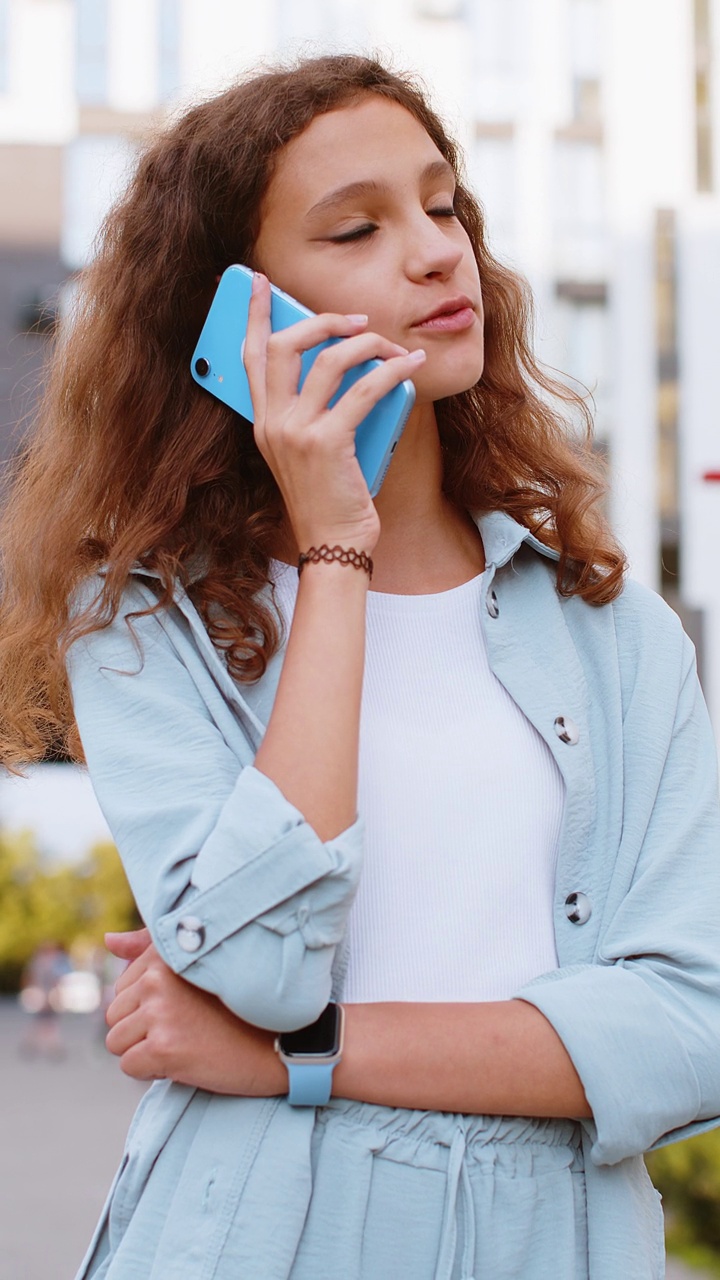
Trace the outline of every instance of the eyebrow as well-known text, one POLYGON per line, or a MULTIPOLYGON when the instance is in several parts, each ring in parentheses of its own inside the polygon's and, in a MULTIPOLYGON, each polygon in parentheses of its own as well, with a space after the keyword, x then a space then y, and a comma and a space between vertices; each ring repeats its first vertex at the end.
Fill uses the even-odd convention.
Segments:
MULTIPOLYGON (((311 207, 307 214, 306 219, 328 213, 349 200, 370 195, 385 193, 388 189, 387 184, 376 180, 369 179, 354 182, 335 189, 311 207)), ((455 182, 455 173, 450 163, 443 158, 431 162, 422 169, 419 176, 420 183, 439 178, 451 178, 455 182)))

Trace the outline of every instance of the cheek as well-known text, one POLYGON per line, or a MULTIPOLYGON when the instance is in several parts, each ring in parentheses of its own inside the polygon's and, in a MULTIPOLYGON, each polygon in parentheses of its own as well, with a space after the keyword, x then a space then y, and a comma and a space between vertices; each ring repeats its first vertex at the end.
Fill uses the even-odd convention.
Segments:
POLYGON ((323 271, 308 282, 306 292, 312 300, 307 303, 313 310, 337 312, 343 314, 367 314, 369 318, 368 328, 383 333, 382 325, 388 325, 387 309, 378 295, 378 272, 366 273, 353 270, 351 264, 341 261, 333 264, 323 264, 323 271))

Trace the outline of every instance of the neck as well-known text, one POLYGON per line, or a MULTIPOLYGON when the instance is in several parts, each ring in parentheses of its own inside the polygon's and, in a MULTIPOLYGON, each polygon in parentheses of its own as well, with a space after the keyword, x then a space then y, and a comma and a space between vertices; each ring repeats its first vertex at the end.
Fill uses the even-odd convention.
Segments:
POLYGON ((419 594, 447 589, 471 578, 484 569, 484 555, 479 533, 469 514, 453 504, 443 491, 443 462, 434 405, 425 403, 414 410, 403 433, 381 490, 375 501, 381 524, 381 534, 373 557, 375 565, 373 588, 382 591, 419 594))
MULTIPOLYGON (((483 571, 485 564, 482 544, 478 530, 468 513, 454 505, 442 491, 443 463, 435 411, 432 402, 415 407, 403 432, 381 490, 375 499, 381 525, 381 533, 373 554, 374 568, 372 588, 377 591, 401 594, 425 594, 445 590, 461 584, 483 571)), ((299 553, 290 532, 272 553, 294 565, 299 553)))

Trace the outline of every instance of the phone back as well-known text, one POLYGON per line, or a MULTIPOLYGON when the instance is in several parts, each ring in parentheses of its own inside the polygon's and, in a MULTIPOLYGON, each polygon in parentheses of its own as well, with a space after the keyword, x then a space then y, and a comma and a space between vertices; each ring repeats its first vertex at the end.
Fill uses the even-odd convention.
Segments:
MULTIPOLYGON (((255 421, 248 381, 242 359, 242 348, 246 333, 253 272, 243 265, 232 265, 223 273, 191 360, 191 373, 196 382, 249 421, 255 421)), ((382 398, 357 427, 355 443, 357 457, 372 496, 378 492, 395 448, 414 402, 415 388, 407 379, 382 398)), ((273 332, 286 328, 314 313, 272 285, 271 290, 271 325, 273 332)), ((383 362, 371 359, 353 367, 343 378, 338 390, 329 402, 331 407, 356 380, 383 362)), ((314 360, 324 347, 345 339, 333 338, 306 351, 301 357, 300 388, 314 360)))

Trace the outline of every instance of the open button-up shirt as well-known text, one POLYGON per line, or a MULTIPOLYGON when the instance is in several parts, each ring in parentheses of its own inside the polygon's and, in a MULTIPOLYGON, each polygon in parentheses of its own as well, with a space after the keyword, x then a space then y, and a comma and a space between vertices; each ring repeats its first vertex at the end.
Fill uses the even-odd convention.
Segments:
MULTIPOLYGON (((492 669, 549 746, 566 782, 566 804, 557 871, 554 918, 559 967, 515 993, 538 1007, 558 1032, 583 1082, 594 1120, 583 1122, 592 1280, 661 1276, 662 1220, 640 1153, 720 1123, 720 835, 716 748, 695 671, 693 648, 672 611, 653 593, 630 582, 615 602, 598 608, 556 592, 554 554, 507 515, 495 513, 478 518, 487 560, 480 614, 492 669)), ((257 685, 234 683, 192 604, 180 589, 172 609, 135 619, 131 632, 124 615, 154 606, 157 596, 145 572, 138 570, 113 625, 76 642, 68 659, 72 697, 93 784, 155 944, 167 964, 251 1023, 278 1030, 305 1026, 318 1016, 331 994, 342 998, 344 926, 362 867, 363 818, 325 843, 253 761, 273 704, 283 653, 280 649, 257 685)), ((205 1141, 193 1143, 193 1167, 156 1173, 172 1202, 150 1275, 235 1277, 250 1242, 267 1260, 279 1246, 278 1224, 258 1246, 257 1197, 274 1167, 284 1189, 276 1211, 289 1230, 307 1202, 290 1188, 307 1186, 313 1116, 276 1099, 219 1098, 164 1081, 150 1088, 136 1117, 108 1212, 112 1236, 141 1239, 140 1194, 169 1134, 178 1126, 204 1125, 205 1141), (205 1147, 223 1212, 207 1221, 190 1192, 205 1147)))

